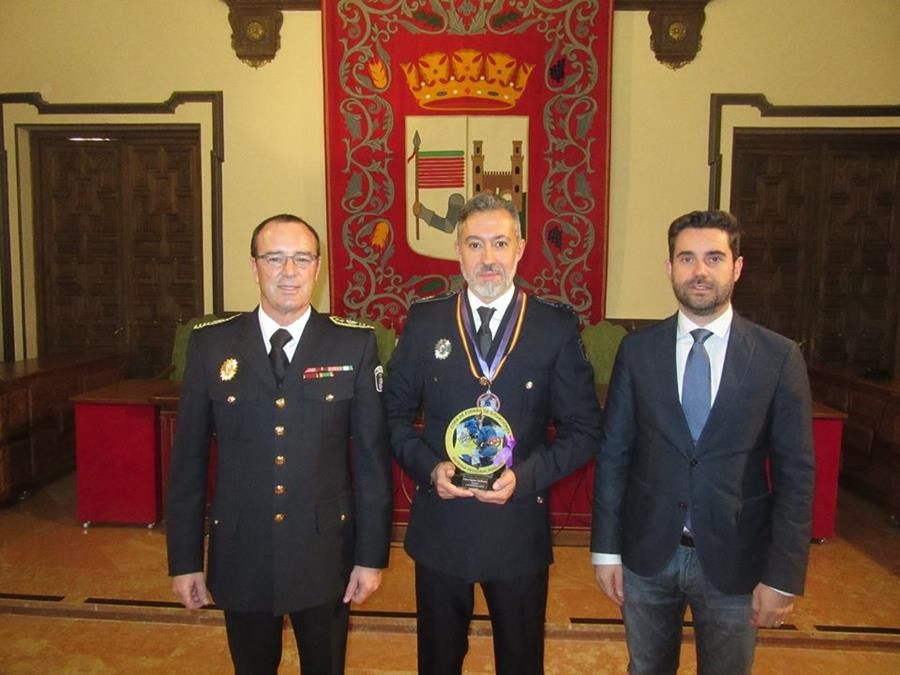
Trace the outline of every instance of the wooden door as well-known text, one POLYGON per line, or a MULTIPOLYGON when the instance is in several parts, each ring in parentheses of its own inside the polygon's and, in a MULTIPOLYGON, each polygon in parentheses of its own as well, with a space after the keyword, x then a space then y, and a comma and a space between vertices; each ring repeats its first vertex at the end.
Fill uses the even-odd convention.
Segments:
POLYGON ((731 208, 745 230, 742 248, 747 271, 735 289, 734 306, 750 318, 799 342, 810 362, 892 371, 898 348, 898 307, 900 296, 900 134, 893 132, 839 132, 753 129, 735 131, 731 208))
POLYGON ((111 130, 79 134, 92 140, 73 140, 73 132, 37 132, 32 135, 35 215, 35 235, 39 349, 42 356, 73 356, 114 351, 127 352, 129 377, 152 377, 162 371, 169 362, 176 323, 202 313, 202 259, 199 136, 197 130, 111 130))
POLYGON ((820 363, 851 364, 888 372, 893 371, 900 295, 900 150, 900 134, 889 136, 829 139, 822 155, 822 196, 820 200, 819 226, 821 267, 816 290, 812 339, 815 361, 820 363))

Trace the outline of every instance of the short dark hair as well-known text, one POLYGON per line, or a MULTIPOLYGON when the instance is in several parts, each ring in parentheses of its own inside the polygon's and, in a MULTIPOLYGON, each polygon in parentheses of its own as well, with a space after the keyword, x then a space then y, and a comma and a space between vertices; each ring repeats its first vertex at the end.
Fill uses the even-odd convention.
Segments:
POLYGON ((291 214, 284 213, 268 217, 255 227, 252 233, 251 238, 250 249, 251 257, 255 258, 257 255, 257 241, 259 233, 263 230, 265 226, 273 222, 284 222, 295 223, 303 225, 311 232, 315 240, 316 248, 315 254, 320 256, 320 241, 318 233, 306 221, 299 217, 291 214))
POLYGON ((493 193, 487 192, 482 192, 475 195, 467 201, 460 212, 457 222, 457 240, 461 235, 462 224, 474 213, 498 210, 503 210, 508 212, 512 216, 517 240, 521 238, 521 228, 519 215, 515 205, 513 202, 493 193))
POLYGON ((670 225, 668 231, 668 241, 669 259, 673 260, 675 241, 679 233, 685 229, 692 228, 707 228, 718 229, 728 234, 729 247, 735 260, 740 256, 741 229, 735 217, 728 212, 717 210, 694 211, 676 218, 670 225))

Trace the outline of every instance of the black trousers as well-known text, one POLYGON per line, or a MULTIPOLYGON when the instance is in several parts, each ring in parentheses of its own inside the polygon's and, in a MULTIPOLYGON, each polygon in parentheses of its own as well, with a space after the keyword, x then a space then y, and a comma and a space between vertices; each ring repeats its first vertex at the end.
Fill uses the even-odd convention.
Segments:
MULTIPOLYGON (((496 673, 500 675, 539 675, 543 673, 544 631, 549 570, 545 569, 538 573, 501 580, 481 582, 491 619, 496 673)), ((468 649, 468 631, 474 604, 474 584, 415 563, 416 580, 418 671, 420 675, 459 675, 468 649)))
MULTIPOLYGON (((333 602, 289 614, 299 653, 302 675, 341 675, 344 669, 349 612, 349 605, 342 602, 340 598, 333 602)), ((236 675, 276 675, 282 655, 283 616, 262 612, 237 612, 226 610, 224 614, 229 647, 236 675)))

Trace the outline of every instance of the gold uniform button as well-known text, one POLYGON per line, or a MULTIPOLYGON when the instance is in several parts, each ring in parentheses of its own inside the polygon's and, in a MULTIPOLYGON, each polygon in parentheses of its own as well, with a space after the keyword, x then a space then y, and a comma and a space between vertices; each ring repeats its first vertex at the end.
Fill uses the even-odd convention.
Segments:
POLYGON ((275 435, 280 437, 284 435, 285 433, 285 427, 280 425, 279 425, 274 428, 275 435))
POLYGON ((286 400, 282 397, 280 397, 275 400, 275 406, 280 409, 284 408, 286 404, 286 400))
POLYGON ((285 457, 281 455, 279 455, 275 457, 274 461, 275 465, 279 466, 283 466, 285 463, 285 457))
POLYGON ((539 504, 543 504, 544 502, 544 498, 541 496, 537 496, 536 498, 536 502, 539 504))
POLYGON ((276 495, 283 495, 286 491, 286 489, 284 485, 278 484, 280 485, 276 485, 274 491, 276 495))
POLYGON ((532 381, 527 381, 525 384, 525 388, 528 390, 530 390, 532 389, 534 385, 532 381))
POLYGON ((285 516, 286 517, 284 513, 276 513, 273 519, 275 523, 281 523, 285 520, 285 516))
POLYGON ((326 394, 325 399, 327 401, 333 401, 335 397, 334 394, 330 393, 328 394, 326 394))
POLYGON ((231 404, 235 403, 237 399, 234 395, 231 395, 227 396, 226 401, 227 403, 231 404))
POLYGON ((340 515, 340 519, 342 522, 347 520, 347 515, 343 513, 341 514, 340 515))

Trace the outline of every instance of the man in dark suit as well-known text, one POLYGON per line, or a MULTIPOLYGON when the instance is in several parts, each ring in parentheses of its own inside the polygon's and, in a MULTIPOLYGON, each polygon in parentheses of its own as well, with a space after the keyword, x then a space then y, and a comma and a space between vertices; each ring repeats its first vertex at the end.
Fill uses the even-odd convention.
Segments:
POLYGON ((686 214, 670 224, 667 270, 680 308, 676 316, 626 336, 619 349, 610 383, 605 414, 605 438, 599 454, 595 481, 591 547, 597 580, 605 594, 622 607, 632 673, 676 673, 678 664, 685 605, 691 606, 700 674, 751 672, 757 627, 780 626, 793 608, 793 596, 803 593, 810 534, 814 471, 809 384, 803 359, 795 343, 734 314, 729 300, 743 268, 738 225, 729 213, 711 211, 686 214))
POLYGON ((343 673, 350 601, 362 602, 380 585, 381 569, 387 566, 391 520, 390 460, 381 397, 381 374, 373 332, 355 323, 319 314, 308 304, 319 269, 319 239, 314 230, 301 219, 284 213, 265 220, 252 232, 250 264, 261 293, 258 310, 195 329, 189 343, 170 473, 167 519, 169 569, 175 594, 186 607, 194 609, 215 601, 224 611, 229 647, 237 673, 276 673, 280 659, 283 615, 290 615, 304 673, 343 673), (213 478, 215 489, 209 520, 208 566, 204 577, 204 518, 211 433, 219 446, 213 478))
POLYGON ((543 643, 548 567, 552 561, 548 495, 551 484, 585 463, 596 450, 600 434, 600 413, 591 369, 580 342, 576 317, 568 308, 530 297, 512 283, 523 249, 517 211, 510 202, 482 193, 465 204, 458 222, 456 248, 467 290, 414 304, 388 370, 385 396, 392 449, 400 465, 417 483, 404 547, 416 562, 416 585, 419 673, 460 673, 468 646, 467 633, 473 609, 473 583, 480 582, 491 616, 497 673, 521 675, 543 672, 543 643), (446 451, 446 436, 468 438, 481 417, 470 410, 489 408, 505 419, 512 433, 497 433, 498 427, 480 429, 487 444, 503 436, 503 445, 492 445, 484 454, 491 461, 506 454, 514 437, 511 462, 492 483, 480 488, 457 485, 452 482, 458 470, 446 451), (547 424, 556 423, 556 437, 548 443, 547 424), (421 409, 425 431, 414 425, 421 409), (465 422, 454 423, 465 410, 465 422))

